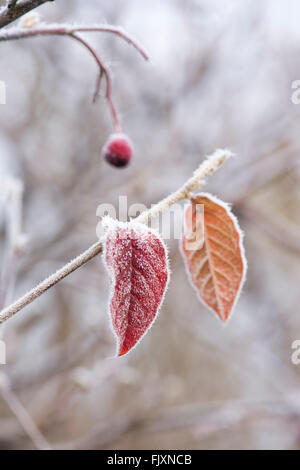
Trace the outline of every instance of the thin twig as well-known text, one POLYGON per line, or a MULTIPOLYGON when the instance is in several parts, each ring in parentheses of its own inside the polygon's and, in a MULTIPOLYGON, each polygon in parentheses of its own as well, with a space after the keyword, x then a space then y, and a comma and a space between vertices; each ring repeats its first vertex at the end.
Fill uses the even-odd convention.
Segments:
POLYGON ((24 237, 21 229, 22 217, 22 200, 23 188, 21 182, 18 180, 7 178, 1 183, 6 187, 7 191, 6 211, 7 213, 6 235, 7 239, 6 245, 5 260, 2 267, 0 293, 0 309, 3 309, 6 304, 10 301, 10 297, 14 287, 18 261, 22 248, 24 237))
POLYGON ((102 252, 102 243, 98 241, 88 249, 80 255, 43 281, 37 286, 22 297, 17 301, 10 306, 3 310, 0 314, 0 324, 11 317, 33 301, 64 278, 96 256, 102 252))
MULTIPOLYGON (((83 253, 67 264, 55 273, 50 276, 14 303, 0 312, 0 324, 7 320, 28 305, 61 280, 102 252, 102 242, 98 241, 83 253)), ((190 191, 198 189, 204 182, 204 178, 217 170, 224 161, 232 155, 230 151, 226 150, 217 150, 214 154, 206 159, 194 173, 192 177, 177 191, 166 198, 147 211, 141 214, 136 220, 137 222, 146 223, 149 217, 153 217, 168 207, 188 197, 190 191)))
POLYGON ((95 90, 93 98, 93 103, 96 103, 98 97, 100 93, 101 85, 102 78, 104 73, 102 69, 98 75, 96 83, 95 90))
POLYGON ((82 331, 71 338, 65 346, 57 346, 48 352, 44 361, 36 363, 34 370, 28 367, 14 373, 10 376, 12 388, 14 392, 38 386, 67 371, 79 365, 101 344, 102 347, 110 344, 105 335, 93 327, 89 327, 86 331, 82 331))
MULTIPOLYGON (((112 116, 115 132, 120 132, 120 126, 118 117, 117 113, 112 97, 112 83, 110 74, 108 70, 96 52, 89 44, 89 43, 73 32, 70 36, 82 44, 92 55, 96 61, 100 70, 99 75, 100 79, 103 74, 106 80, 106 100, 110 110, 112 116)), ((95 103, 95 97, 99 94, 100 83, 99 79, 97 82, 93 100, 95 103)))
MULTIPOLYGON (((12 178, 6 178, 2 184, 7 191, 7 202, 6 206, 7 216, 7 244, 6 261, 3 266, 3 270, 1 278, 1 284, 0 303, 2 309, 11 295, 14 287, 16 276, 18 260, 20 254, 22 250, 23 240, 23 234, 21 229, 22 221, 22 203, 23 187, 20 181, 12 178)), ((11 388, 11 384, 7 376, 1 373, 0 376, 0 392, 3 399, 15 416, 22 427, 34 444, 37 449, 42 450, 51 448, 22 404, 11 388)))
POLYGON ((79 32, 110 32, 120 37, 133 46, 142 56, 146 60, 148 60, 148 55, 141 46, 137 42, 121 29, 110 25, 79 26, 65 25, 46 25, 41 27, 28 29, 17 28, 13 28, 6 30, 0 32, 0 41, 14 40, 46 35, 67 36, 72 38, 79 42, 88 50, 95 60, 99 68, 99 73, 93 98, 94 103, 98 95, 101 83, 101 78, 104 74, 106 82, 106 92, 105 96, 111 114, 115 132, 120 132, 120 125, 115 105, 114 104, 112 96, 112 80, 108 69, 93 47, 84 39, 77 34, 79 32))
POLYGON ((11 389, 9 380, 6 375, 2 374, 0 376, 0 389, 2 396, 4 400, 19 422, 38 450, 51 450, 51 447, 30 416, 19 399, 11 389))
POLYGON ((228 158, 232 156, 232 153, 228 150, 217 150, 214 154, 207 158, 194 173, 193 175, 180 189, 161 201, 150 209, 139 215, 135 220, 140 223, 146 223, 148 219, 155 217, 166 208, 180 201, 189 197, 189 193, 201 187, 204 183, 204 178, 216 171, 223 162, 228 158))
POLYGON ((142 56, 145 60, 149 60, 149 56, 143 47, 139 44, 137 40, 132 37, 126 32, 122 28, 111 25, 104 25, 100 24, 90 25, 79 25, 57 24, 47 24, 42 26, 30 29, 14 28, 7 29, 0 32, 0 41, 23 39, 37 36, 58 35, 70 35, 81 32, 104 32, 111 33, 121 38, 134 47, 142 56))

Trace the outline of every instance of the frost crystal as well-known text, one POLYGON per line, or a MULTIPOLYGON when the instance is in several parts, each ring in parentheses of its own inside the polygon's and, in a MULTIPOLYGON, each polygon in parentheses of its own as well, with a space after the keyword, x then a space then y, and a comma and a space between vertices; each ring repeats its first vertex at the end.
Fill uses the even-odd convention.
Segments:
POLYGON ((144 335, 152 325, 157 315, 165 294, 169 278, 168 260, 166 248, 158 233, 141 224, 133 222, 125 223, 116 221, 106 216, 102 221, 106 232, 104 260, 111 282, 111 292, 109 309, 113 330, 117 338, 117 353, 120 357, 130 351, 144 335))
POLYGON ((238 300, 245 278, 247 267, 243 244, 243 236, 237 220, 226 203, 207 193, 201 193, 193 197, 194 203, 204 205, 203 227, 196 227, 193 203, 187 207, 185 213, 185 230, 181 245, 182 254, 186 265, 188 276, 201 301, 215 313, 226 324, 238 300), (200 245, 194 244, 195 248, 190 250, 190 235, 195 234, 196 230, 201 230, 201 234, 204 233, 204 242, 200 245))

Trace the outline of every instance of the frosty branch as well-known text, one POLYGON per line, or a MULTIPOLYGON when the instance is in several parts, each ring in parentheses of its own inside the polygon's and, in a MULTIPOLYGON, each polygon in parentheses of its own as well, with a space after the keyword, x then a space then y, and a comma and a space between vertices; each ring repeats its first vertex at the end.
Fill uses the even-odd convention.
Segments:
MULTIPOLYGON (((205 160, 194 173, 191 178, 186 181, 182 187, 158 203, 135 219, 138 223, 146 223, 151 218, 157 215, 165 209, 178 202, 190 197, 190 192, 196 190, 202 186, 206 177, 216 171, 224 161, 232 155, 230 151, 226 150, 218 150, 205 160)), ((32 302, 60 281, 98 255, 102 252, 102 242, 98 241, 84 252, 61 268, 55 273, 51 275, 15 302, 0 312, 0 324, 6 321, 32 302)))

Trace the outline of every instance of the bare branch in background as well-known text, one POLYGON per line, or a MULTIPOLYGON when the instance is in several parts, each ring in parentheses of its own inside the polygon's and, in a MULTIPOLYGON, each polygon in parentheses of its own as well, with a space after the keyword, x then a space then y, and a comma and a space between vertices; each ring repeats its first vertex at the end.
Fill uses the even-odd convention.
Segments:
POLYGON ((14 286, 18 262, 19 257, 23 249, 24 241, 24 236, 21 229, 22 221, 22 202, 23 188, 21 182, 17 180, 9 178, 6 178, 3 183, 7 192, 6 205, 7 220, 6 229, 7 235, 6 250, 4 258, 5 262, 3 263, 2 270, 0 292, 0 304, 1 310, 8 303, 14 286))
POLYGON ((115 34, 123 39, 137 50, 146 61, 149 58, 146 52, 138 42, 129 36, 126 32, 119 28, 109 25, 93 25, 89 26, 71 25, 47 25, 45 26, 31 29, 13 28, 4 31, 0 33, 0 41, 5 41, 51 35, 58 36, 67 36, 73 38, 84 46, 94 58, 99 68, 99 73, 94 94, 93 101, 95 102, 98 95, 101 83, 101 78, 104 74, 106 82, 106 100, 111 114, 115 132, 120 132, 120 125, 116 108, 112 96, 112 80, 108 69, 93 47, 85 40, 76 34, 79 32, 107 32, 115 34))
POLYGON ((101 78, 104 74, 106 81, 106 98, 111 114, 114 126, 115 132, 120 132, 120 125, 116 109, 112 97, 112 82, 110 74, 107 68, 96 52, 90 45, 89 43, 75 33, 72 33, 70 36, 83 45, 92 55, 96 61, 96 62, 99 67, 99 73, 93 98, 93 102, 95 102, 100 90, 101 82, 101 78))
MULTIPOLYGON (((3 308, 12 294, 14 288, 18 263, 18 259, 23 249, 24 239, 21 227, 22 223, 22 205, 23 187, 20 181, 10 178, 6 178, 2 183, 2 187, 6 190, 7 194, 6 203, 7 221, 6 225, 7 239, 7 244, 5 256, 5 261, 3 264, 1 280, 0 304, 3 308)), ((17 396, 11 389, 10 380, 6 374, 0 373, 0 392, 4 400, 26 433, 32 441, 37 449, 41 450, 52 449, 41 433, 38 428, 17 396)))
POLYGON ((0 391, 4 400, 26 433, 30 438, 38 450, 51 450, 51 447, 34 422, 29 414, 13 391, 11 389, 9 380, 7 376, 1 373, 0 378, 0 391))
POLYGON ((10 307, 4 309, 0 315, 0 323, 2 323, 9 318, 19 311, 32 302, 45 292, 67 276, 102 252, 102 242, 97 242, 80 255, 73 260, 72 260, 62 268, 42 282, 37 286, 16 302, 10 307))
POLYGON ((94 32, 102 32, 111 33, 114 35, 118 36, 134 47, 141 55, 147 61, 149 58, 148 54, 143 47, 139 44, 137 40, 132 37, 125 31, 121 27, 117 27, 112 25, 93 24, 89 25, 77 24, 54 24, 56 25, 48 24, 43 25, 43 26, 32 29, 13 28, 2 31, 0 35, 0 41, 23 39, 37 36, 58 35, 71 35, 80 32, 85 32, 89 33, 94 32))

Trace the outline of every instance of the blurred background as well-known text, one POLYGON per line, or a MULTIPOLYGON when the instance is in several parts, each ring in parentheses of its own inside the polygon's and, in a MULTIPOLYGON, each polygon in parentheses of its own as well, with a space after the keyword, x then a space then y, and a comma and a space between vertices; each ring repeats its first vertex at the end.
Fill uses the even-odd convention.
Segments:
POLYGON ((0 248, 2 301, 9 303, 96 241, 97 207, 101 202, 117 205, 119 195, 128 195, 128 203, 153 204, 182 184, 208 153, 225 146, 237 153, 208 182, 205 189, 232 204, 245 235, 245 245, 249 266, 247 281, 235 312, 226 329, 199 303, 187 279, 176 239, 168 241, 172 274, 170 286, 158 320, 143 341, 133 352, 121 359, 113 358, 115 347, 107 316, 108 281, 100 256, 79 269, 1 327, 1 336, 7 344, 7 365, 0 366, 2 385, 0 392, 0 448, 5 449, 26 449, 43 447, 44 438, 52 448, 97 449, 300 449, 300 366, 292 363, 292 342, 300 338, 300 228, 300 164, 300 105, 292 103, 292 82, 300 79, 300 32, 298 22, 300 7, 298 0, 281 1, 153 0, 115 0, 110 2, 57 0, 38 8, 44 22, 105 22, 122 26, 145 46, 152 59, 146 64, 134 49, 118 38, 104 33, 85 35, 109 66, 113 77, 113 94, 124 130, 134 142, 135 155, 131 165, 123 171, 111 167, 101 158, 101 149, 113 127, 104 97, 92 105, 97 69, 90 55, 78 44, 68 38, 47 37, 0 43, 0 79, 7 83, 7 104, 0 107, 0 248), (20 225, 26 236, 24 248, 11 254, 9 241, 20 225), (21 199, 20 183, 24 189, 21 199))

